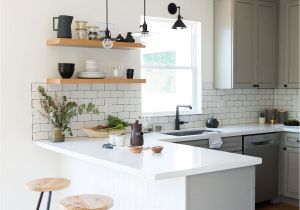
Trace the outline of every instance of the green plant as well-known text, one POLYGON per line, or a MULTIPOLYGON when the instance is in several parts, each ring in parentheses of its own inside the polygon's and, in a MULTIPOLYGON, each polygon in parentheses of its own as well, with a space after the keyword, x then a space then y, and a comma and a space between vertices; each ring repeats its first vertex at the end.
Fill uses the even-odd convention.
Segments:
POLYGON ((260 112, 259 115, 260 118, 264 118, 265 116, 264 112, 260 112))
POLYGON ((124 121, 123 121, 120 119, 111 115, 109 115, 107 121, 108 119, 108 126, 114 128, 119 129, 123 129, 128 126, 128 123, 124 121))
POLYGON ((42 86, 39 86, 38 89, 39 92, 42 97, 40 100, 41 108, 40 112, 45 118, 49 119, 51 123, 54 127, 58 127, 61 128, 63 134, 66 132, 70 134, 72 136, 73 134, 71 129, 69 125, 71 120, 74 116, 81 115, 84 113, 88 113, 99 114, 99 111, 95 105, 91 103, 87 104, 88 105, 84 104, 79 105, 75 102, 68 102, 66 98, 66 96, 58 97, 56 94, 54 98, 48 95, 47 94, 42 86))

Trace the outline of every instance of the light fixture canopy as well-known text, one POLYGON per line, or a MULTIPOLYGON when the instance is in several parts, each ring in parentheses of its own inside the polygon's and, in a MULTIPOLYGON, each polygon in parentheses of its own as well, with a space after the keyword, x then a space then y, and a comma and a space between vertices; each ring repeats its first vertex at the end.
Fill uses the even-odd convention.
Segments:
POLYGON ((177 13, 178 10, 178 14, 176 22, 173 24, 172 29, 184 29, 188 27, 183 23, 182 19, 184 18, 181 15, 180 10, 180 6, 178 6, 174 3, 170 3, 168 6, 168 9, 169 13, 173 15, 177 13))
POLYGON ((148 30, 148 26, 146 22, 146 0, 144 0, 144 21, 142 25, 140 25, 140 27, 142 30, 140 32, 134 33, 131 35, 138 37, 140 37, 140 39, 142 42, 146 42, 145 41, 148 36, 150 36, 150 32, 148 30))
POLYGON ((102 44, 103 48, 108 49, 112 48, 113 46, 113 42, 111 38, 111 34, 108 28, 108 0, 106 0, 106 25, 105 36, 102 42, 102 44))

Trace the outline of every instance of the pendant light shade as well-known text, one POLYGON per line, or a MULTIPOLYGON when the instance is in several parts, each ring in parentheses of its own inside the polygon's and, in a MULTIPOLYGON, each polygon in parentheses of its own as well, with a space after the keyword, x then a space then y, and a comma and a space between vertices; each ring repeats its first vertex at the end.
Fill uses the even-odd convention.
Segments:
POLYGON ((184 29, 188 27, 183 23, 182 18, 183 20, 183 18, 180 13, 180 6, 178 6, 174 3, 170 3, 168 6, 168 9, 169 13, 173 15, 177 13, 177 9, 178 11, 178 16, 176 22, 173 24, 172 29, 184 29))
POLYGON ((112 48, 113 46, 113 42, 111 38, 111 34, 108 28, 108 0, 106 0, 106 27, 104 41, 103 39, 102 44, 103 48, 108 49, 112 48))

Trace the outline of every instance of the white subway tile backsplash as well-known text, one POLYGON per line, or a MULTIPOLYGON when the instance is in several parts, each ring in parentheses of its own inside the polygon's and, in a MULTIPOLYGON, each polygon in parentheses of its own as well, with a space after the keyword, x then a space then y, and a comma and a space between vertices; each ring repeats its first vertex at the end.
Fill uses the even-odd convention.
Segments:
MULTIPOLYGON (((104 124, 108 114, 113 114, 129 122, 133 122, 141 117, 141 85, 115 84, 61 85, 47 85, 43 83, 33 83, 31 88, 32 92, 32 108, 33 118, 32 120, 33 140, 47 139, 50 138, 52 128, 47 119, 37 117, 37 110, 40 108, 39 95, 36 88, 41 84, 48 92, 48 94, 53 96, 56 94, 59 96, 65 95, 70 101, 74 101, 80 104, 92 102, 97 106, 100 112, 100 115, 89 114, 85 114, 74 117, 71 121, 71 125, 74 136, 87 136, 81 130, 82 127, 94 127, 99 124, 104 124)), ((225 90, 203 89, 202 94, 203 98, 202 103, 203 114, 185 115, 181 116, 181 120, 188 121, 182 128, 186 128, 201 127, 205 126, 205 121, 210 113, 214 113, 221 125, 225 125, 251 123, 257 122, 258 113, 266 108, 273 107, 282 110, 288 110, 291 118, 295 118, 299 119, 300 114, 299 99, 299 89, 245 89, 225 90)), ((170 116, 151 117, 152 124, 162 124, 164 130, 170 130, 174 129, 175 115, 170 116)), ((142 122, 146 119, 141 119, 142 122)))
POLYGON ((92 87, 91 84, 79 84, 78 86, 78 90, 91 90, 92 87))

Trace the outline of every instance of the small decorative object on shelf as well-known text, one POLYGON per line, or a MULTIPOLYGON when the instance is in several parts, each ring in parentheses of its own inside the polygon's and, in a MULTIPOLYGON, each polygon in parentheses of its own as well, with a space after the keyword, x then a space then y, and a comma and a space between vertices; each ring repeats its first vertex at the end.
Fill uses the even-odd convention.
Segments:
POLYGON ((265 124, 265 123, 266 119, 265 121, 265 116, 264 112, 261 112, 259 115, 259 124, 265 124))
POLYGON ((41 108, 40 112, 45 118, 49 119, 54 128, 52 137, 51 141, 56 142, 63 142, 65 138, 65 133, 73 135, 72 131, 69 125, 71 120, 75 116, 80 115, 84 113, 88 113, 99 114, 97 107, 92 103, 79 105, 75 102, 67 102, 66 96, 58 97, 57 94, 54 98, 48 95, 47 94, 42 86, 38 86, 38 90, 42 98, 40 100, 41 108))
POLYGON ((135 43, 135 40, 132 35, 132 32, 128 32, 126 37, 125 40, 127 42, 131 43, 135 43))
POLYGON ((125 42, 125 39, 124 38, 120 33, 115 39, 116 42, 125 42))
POLYGON ((213 117, 215 116, 212 114, 210 114, 206 122, 206 126, 209 128, 217 128, 219 125, 219 123, 217 119, 213 117))

